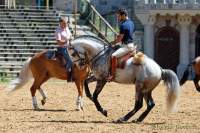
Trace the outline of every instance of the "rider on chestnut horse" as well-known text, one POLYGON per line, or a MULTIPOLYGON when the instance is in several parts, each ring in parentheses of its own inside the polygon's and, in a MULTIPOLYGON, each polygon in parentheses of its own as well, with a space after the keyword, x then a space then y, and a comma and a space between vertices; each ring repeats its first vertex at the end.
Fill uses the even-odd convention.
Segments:
POLYGON ((59 27, 56 30, 56 35, 55 33, 57 43, 58 45, 57 49, 59 53, 61 53, 65 59, 66 63, 66 66, 65 66, 68 73, 67 73, 69 78, 68 79, 67 81, 69 82, 72 81, 72 71, 73 63, 68 53, 68 49, 70 42, 71 38, 72 40, 72 35, 68 27, 68 23, 66 19, 67 18, 61 17, 59 21, 60 23, 59 27))

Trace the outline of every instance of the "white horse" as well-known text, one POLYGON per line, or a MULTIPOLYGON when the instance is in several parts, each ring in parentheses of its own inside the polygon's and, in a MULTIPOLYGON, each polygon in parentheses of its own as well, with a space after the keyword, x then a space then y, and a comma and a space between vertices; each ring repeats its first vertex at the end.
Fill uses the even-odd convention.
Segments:
MULTIPOLYGON (((139 122, 143 121, 144 119, 155 105, 154 101, 152 97, 152 92, 155 87, 159 84, 162 79, 167 87, 167 108, 171 111, 175 109, 180 92, 180 87, 178 79, 175 73, 171 70, 163 69, 153 60, 146 56, 145 55, 142 64, 138 65, 133 63, 133 58, 128 59, 125 65, 125 69, 117 69, 115 77, 114 82, 126 84, 135 84, 135 91, 136 89, 135 98, 136 100, 134 109, 124 116, 118 119, 117 122, 123 122, 129 120, 138 110, 142 108, 143 104, 143 97, 145 100, 147 105, 147 109, 142 113, 136 121, 139 122)), ((97 109, 99 111, 104 115, 107 116, 107 111, 102 108, 97 98, 99 94, 102 90, 104 86, 107 82, 106 79, 109 73, 111 53, 115 52, 113 48, 108 46, 105 42, 98 38, 90 36, 81 36, 72 41, 72 46, 75 52, 73 54, 73 60, 85 59, 85 63, 89 64, 91 68, 92 72, 94 76, 86 80, 85 87, 86 95, 94 102, 97 109), (89 81, 90 82, 97 80, 97 84, 92 98, 88 86, 89 81)))

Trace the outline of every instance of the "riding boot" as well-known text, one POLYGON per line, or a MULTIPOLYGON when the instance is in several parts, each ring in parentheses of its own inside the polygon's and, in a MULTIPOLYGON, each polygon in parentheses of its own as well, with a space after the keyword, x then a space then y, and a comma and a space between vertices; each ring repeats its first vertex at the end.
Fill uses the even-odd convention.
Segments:
POLYGON ((67 76, 67 82, 72 82, 73 80, 73 78, 72 69, 69 71, 68 69, 67 76))
POLYGON ((111 68, 109 76, 107 79, 107 81, 112 81, 115 77, 116 66, 117 62, 117 58, 115 56, 111 58, 111 68))

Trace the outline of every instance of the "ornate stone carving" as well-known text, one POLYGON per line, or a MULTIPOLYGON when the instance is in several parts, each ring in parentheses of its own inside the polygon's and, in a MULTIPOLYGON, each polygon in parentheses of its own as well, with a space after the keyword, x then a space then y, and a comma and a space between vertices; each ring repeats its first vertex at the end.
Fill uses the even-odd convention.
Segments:
POLYGON ((193 18, 189 15, 181 15, 183 16, 178 16, 178 23, 181 25, 189 25, 191 23, 192 19, 193 18))

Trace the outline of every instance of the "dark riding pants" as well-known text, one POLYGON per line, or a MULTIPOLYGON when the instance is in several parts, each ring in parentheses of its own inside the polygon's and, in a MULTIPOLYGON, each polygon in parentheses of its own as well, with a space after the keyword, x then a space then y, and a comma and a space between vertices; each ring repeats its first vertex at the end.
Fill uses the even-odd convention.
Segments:
POLYGON ((61 53, 65 59, 66 63, 66 70, 69 72, 71 72, 73 64, 73 63, 69 55, 66 47, 58 47, 57 49, 59 53, 61 53))

